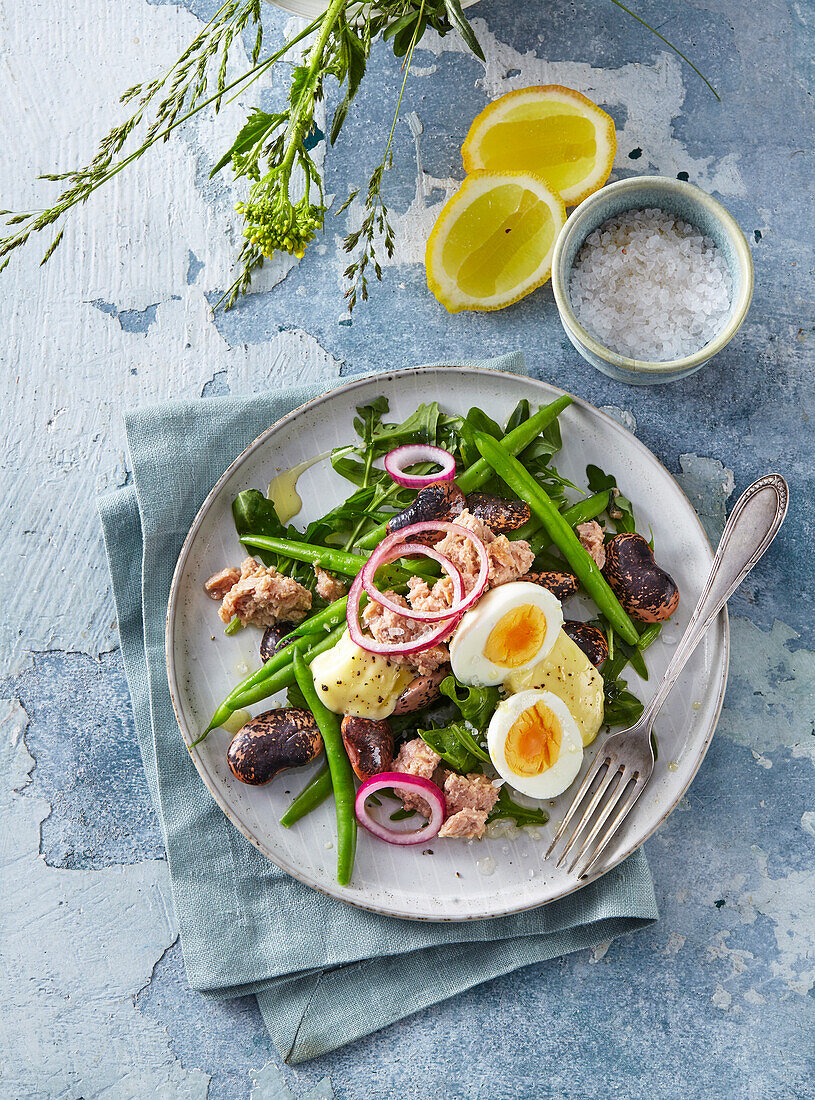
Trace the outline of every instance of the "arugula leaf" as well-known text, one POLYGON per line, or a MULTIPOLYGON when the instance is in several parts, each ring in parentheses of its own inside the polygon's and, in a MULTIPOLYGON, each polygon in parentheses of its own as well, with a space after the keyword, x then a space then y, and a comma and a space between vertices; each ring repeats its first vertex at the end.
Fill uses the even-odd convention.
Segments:
POLYGON ((614 522, 617 533, 633 533, 636 529, 631 501, 620 493, 616 479, 613 475, 604 473, 599 467, 589 464, 586 468, 586 473, 589 490, 594 493, 610 490, 610 501, 607 513, 610 519, 614 522))
MULTIPOLYGON (((463 720, 482 732, 485 729, 494 712, 499 700, 500 692, 497 687, 474 687, 462 685, 451 673, 440 684, 441 693, 452 701, 461 713, 463 720), (464 696, 459 695, 459 687, 465 692, 464 696)), ((485 753, 481 758, 485 760, 490 760, 485 753)))
MULTIPOLYGON (((270 537, 281 538, 287 537, 287 530, 278 518, 273 502, 256 489, 242 491, 233 501, 232 510, 236 531, 239 538, 249 534, 257 534, 270 537)), ((275 565, 279 556, 271 551, 255 550, 254 552, 267 567, 275 565)))
POLYGON ((371 439, 374 429, 380 426, 383 415, 389 411, 389 402, 385 396, 380 395, 367 405, 355 408, 358 416, 353 422, 353 426, 358 435, 367 443, 371 439))
POLYGON ((458 773, 465 774, 479 770, 478 758, 468 749, 468 742, 472 739, 463 723, 454 723, 449 726, 426 729, 418 729, 418 734, 436 753, 458 773))
MULTIPOLYGON (((294 525, 285 526, 280 522, 273 503, 257 489, 243 491, 233 501, 232 510, 237 534, 239 538, 247 534, 257 534, 300 541, 304 537, 294 525)), ((314 570, 310 563, 296 561, 273 552, 254 548, 251 553, 268 567, 275 567, 313 591, 316 581, 314 570)), ((315 596, 311 610, 318 610, 323 602, 315 596)))
POLYGON ((466 467, 470 466, 480 458, 480 453, 475 444, 473 436, 475 432, 482 431, 500 441, 504 434, 500 426, 479 408, 473 407, 469 411, 460 426, 459 431, 459 446, 462 463, 466 467))
POLYGON ((445 727, 458 719, 458 713, 449 700, 442 697, 420 711, 401 715, 391 715, 388 720, 397 739, 409 740, 418 736, 420 727, 435 728, 445 727))
POLYGON ((601 614, 588 622, 593 626, 597 627, 605 636, 609 645, 608 672, 609 681, 616 680, 629 663, 635 671, 646 682, 649 678, 649 672, 642 653, 642 649, 647 647, 654 639, 658 635, 658 631, 649 633, 644 636, 644 645, 632 646, 616 634, 605 615, 601 614))
POLYGON ((531 414, 530 405, 528 399, 521 399, 507 421, 504 432, 508 433, 513 430, 528 419, 531 414))
POLYGON ((400 423, 384 423, 381 418, 388 410, 387 398, 379 397, 368 405, 357 408, 358 417, 354 421, 355 429, 363 441, 363 447, 336 447, 331 455, 332 465, 339 474, 357 486, 366 485, 366 471, 369 482, 393 484, 385 471, 371 466, 373 460, 406 443, 428 443, 455 450, 457 446, 456 433, 461 423, 461 418, 441 413, 437 402, 419 405, 415 412, 400 423))
POLYGON ((408 819, 416 815, 416 811, 412 809, 408 810, 404 808, 395 811, 390 816, 390 821, 399 821, 408 819))
POLYGON ((373 448, 376 456, 384 454, 390 450, 405 443, 420 442, 436 444, 438 423, 441 415, 436 401, 429 404, 421 403, 413 414, 400 423, 379 423, 375 428, 373 434, 373 448))
POLYGON ((462 746, 468 750, 471 754, 481 761, 487 763, 491 763, 491 759, 487 751, 482 746, 476 738, 466 722, 465 723, 455 723, 456 734, 462 746))
POLYGON ((619 678, 610 682, 604 682, 604 724, 611 726, 622 726, 627 727, 638 721, 642 714, 644 709, 643 703, 627 689, 627 682, 619 678))
POLYGON ((341 535, 353 529, 360 519, 368 514, 368 509, 372 506, 377 495, 377 487, 373 485, 357 490, 343 502, 320 518, 311 522, 307 527, 304 536, 304 541, 320 544, 324 544, 328 535, 341 535))
POLYGON ((533 460, 545 459, 546 463, 551 457, 562 449, 562 437, 558 419, 555 419, 543 429, 541 433, 524 450, 519 457, 524 465, 533 460))
POLYGON ((545 490, 550 498, 560 511, 564 511, 572 502, 566 497, 566 489, 580 491, 570 480, 562 476, 553 466, 543 463, 536 467, 535 463, 531 462, 527 467, 533 474, 538 482, 545 490))
POLYGON ((470 427, 475 431, 483 431, 497 439, 501 439, 504 433, 498 423, 489 417, 484 411, 477 407, 472 407, 467 414, 462 425, 470 427))
POLYGON ((641 651, 638 646, 632 646, 625 642, 622 638, 617 638, 617 645, 622 649, 635 672, 646 682, 649 678, 649 672, 641 651))
POLYGON ((506 786, 502 785, 499 791, 499 797, 488 816, 487 821, 502 819, 513 819, 517 826, 528 825, 536 825, 543 826, 549 821, 549 813, 544 808, 529 808, 514 801, 509 794, 506 786))
POLYGON ((441 413, 436 426, 436 445, 445 449, 456 455, 459 449, 459 434, 463 418, 457 415, 441 413))
MULTIPOLYGON (((415 493, 409 489, 398 487, 384 470, 373 466, 373 461, 401 444, 424 442, 443 447, 456 455, 459 445, 458 431, 462 422, 461 417, 442 413, 437 403, 423 404, 401 423, 385 423, 381 418, 390 410, 387 398, 380 396, 367 405, 358 407, 354 427, 362 442, 362 446, 347 446, 335 448, 331 455, 332 467, 343 477, 359 488, 375 485, 377 491, 359 518, 374 519, 376 510, 386 503, 391 510, 385 517, 401 510, 413 501, 415 493)), ((433 464, 418 464, 413 472, 424 473, 433 469, 433 464)), ((359 528, 351 527, 354 537, 359 536, 359 528)))
POLYGON ((454 721, 444 726, 418 730, 419 736, 455 770, 461 774, 481 770, 480 762, 489 763, 491 758, 473 734, 473 728, 484 730, 498 702, 499 694, 498 688, 474 688, 461 686, 451 674, 440 685, 441 694, 451 700, 462 716, 462 721, 454 721), (462 687, 465 693, 463 699, 458 692, 458 687, 462 687))
MULTIPOLYGON (((359 461, 359 455, 363 453, 361 449, 345 447, 334 448, 331 453, 330 460, 333 468, 341 476, 360 488, 364 486, 366 474, 366 461, 359 461)), ((376 484, 386 481, 391 482, 386 471, 373 467, 368 472, 368 478, 369 484, 376 484)))

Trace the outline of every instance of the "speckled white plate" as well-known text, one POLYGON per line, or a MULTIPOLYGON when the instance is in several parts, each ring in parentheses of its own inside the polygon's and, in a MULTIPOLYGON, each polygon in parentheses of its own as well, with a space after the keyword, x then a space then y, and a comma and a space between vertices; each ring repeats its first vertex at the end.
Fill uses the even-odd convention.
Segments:
MULTIPOLYGON (((212 601, 203 593, 202 584, 216 570, 241 559, 231 516, 231 502, 238 492, 253 487, 264 489, 277 472, 352 439, 353 409, 384 393, 389 399, 392 419, 401 420, 423 402, 438 400, 445 409, 464 413, 475 404, 502 421, 524 396, 536 405, 549 402, 562 392, 547 384, 510 374, 452 366, 405 370, 354 381, 299 408, 262 433, 225 472, 206 499, 183 546, 171 588, 166 637, 169 683, 181 731, 189 746, 233 684, 258 664, 259 632, 251 628, 233 637, 225 636, 212 601)), ((248 787, 234 780, 226 764, 229 733, 216 729, 191 754, 201 777, 229 819, 276 865, 310 886, 355 905, 403 918, 438 920, 494 917, 550 902, 584 885, 542 859, 550 836, 570 798, 569 791, 548 805, 551 818, 540 839, 463 841, 435 840, 426 846, 396 847, 379 842, 361 829, 352 886, 340 887, 335 883, 334 808, 331 800, 290 830, 280 827, 277 819, 310 777, 310 770, 283 773, 267 787, 248 787), (496 869, 486 876, 477 864, 492 856, 496 869)), ((631 433, 589 404, 578 400, 561 415, 564 448, 557 461, 559 470, 577 484, 584 484, 587 462, 614 472, 633 503, 641 530, 653 529, 660 561, 676 579, 682 597, 676 618, 646 654, 653 682, 660 677, 693 608, 713 558, 709 543, 690 503, 665 468, 631 433)), ((610 849, 606 870, 638 847, 677 805, 703 759, 714 730, 724 694, 728 661, 728 625, 724 614, 692 657, 655 725, 660 752, 653 778, 610 849)), ((347 495, 348 487, 325 460, 304 473, 297 488, 305 504, 297 524, 317 518, 347 495)), ((646 700, 652 689, 630 672, 629 687, 646 700)), ((252 709, 255 714, 275 704, 265 701, 252 709)), ((586 769, 602 734, 584 759, 586 769)))

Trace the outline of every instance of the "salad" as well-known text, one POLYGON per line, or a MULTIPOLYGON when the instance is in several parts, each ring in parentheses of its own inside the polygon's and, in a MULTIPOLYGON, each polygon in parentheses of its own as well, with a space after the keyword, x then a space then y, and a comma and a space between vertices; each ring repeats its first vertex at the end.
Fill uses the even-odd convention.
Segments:
POLYGON ((386 397, 357 408, 353 424, 358 440, 330 452, 332 467, 352 486, 348 497, 301 531, 256 488, 239 493, 231 506, 238 540, 251 556, 212 575, 204 585, 229 633, 260 627, 260 667, 232 688, 193 747, 219 726, 233 734, 226 753, 231 773, 244 784, 265 785, 282 772, 323 759, 322 765, 280 819, 289 829, 332 795, 337 808, 337 882, 351 882, 359 824, 382 842, 407 846, 437 839, 479 839, 502 819, 518 826, 542 826, 549 819, 545 805, 573 785, 585 751, 603 727, 632 725, 644 709, 623 678, 628 665, 647 680, 644 653, 679 604, 677 585, 655 562, 652 543, 636 530, 633 508, 611 474, 589 464, 584 489, 560 475, 554 462, 562 444, 559 416, 573 399, 567 395, 535 410, 523 399, 502 426, 477 407, 462 416, 444 412, 437 402, 422 405, 402 423, 389 422, 386 397), (286 692, 285 703, 252 717, 246 708, 286 692))

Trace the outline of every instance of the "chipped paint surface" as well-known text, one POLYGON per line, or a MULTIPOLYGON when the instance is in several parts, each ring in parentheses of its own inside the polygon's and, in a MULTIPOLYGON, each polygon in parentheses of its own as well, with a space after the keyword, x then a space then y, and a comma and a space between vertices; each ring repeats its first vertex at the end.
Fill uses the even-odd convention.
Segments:
MULTIPOLYGON (((48 268, 33 250, 1 276, 0 397, 7 414, 0 452, 0 492, 6 505, 1 628, 3 708, 0 730, 0 955, 9 980, 0 983, 0 1097, 209 1097, 213 1100, 269 1100, 329 1096, 328 1074, 340 1099, 521 1100, 547 1092, 571 1100, 598 1094, 701 1098, 727 1093, 752 1100, 814 1100, 814 911, 815 607, 807 569, 815 482, 811 228, 808 84, 815 69, 811 11, 793 0, 770 0, 745 14, 735 0, 668 0, 659 8, 665 34, 685 45, 722 94, 721 104, 657 41, 612 6, 480 0, 475 24, 488 56, 486 71, 452 37, 424 41, 407 89, 385 193, 397 232, 397 252, 369 303, 348 318, 342 298, 342 234, 355 212, 340 216, 304 258, 269 265, 237 310, 213 316, 209 307, 228 283, 236 229, 229 172, 209 181, 209 164, 223 151, 248 106, 280 95, 280 85, 260 84, 213 119, 202 118, 82 209, 48 268), (280 1065, 252 998, 214 1003, 188 990, 172 915, 161 834, 139 766, 93 497, 128 480, 121 416, 124 407, 171 397, 215 396, 426 361, 499 353, 523 347, 532 373, 585 397, 631 428, 676 474, 715 542, 733 498, 759 473, 778 467, 792 483, 791 517, 771 553, 732 602, 732 672, 719 730, 687 799, 648 845, 663 916, 648 932, 488 984, 296 1071, 280 1065), (462 180, 459 148, 470 121, 489 99, 515 87, 551 82, 576 86, 610 110, 620 134, 614 174, 682 174, 723 198, 745 230, 758 269, 753 309, 737 338, 700 374, 668 387, 630 390, 592 371, 565 341, 548 288, 499 315, 445 315, 425 289, 422 261, 425 236, 441 204, 462 180), (609 1030, 616 1041, 600 1054, 596 1038, 609 1030)), ((28 207, 51 194, 35 174, 86 159, 121 89, 167 65, 216 6, 210 1, 28 4, 24 21, 12 0, 0 0, 0 78, 8 95, 0 126, 0 191, 5 206, 28 207)), ((327 191, 340 202, 379 155, 400 65, 377 48, 344 135, 325 156, 327 191)), ((269 37, 288 35, 298 23, 269 9, 269 37)))
POLYGON ((776 622, 769 634, 742 618, 731 619, 732 642, 740 656, 739 664, 732 663, 725 706, 719 723, 719 732, 764 757, 772 756, 781 749, 787 749, 792 757, 806 757, 815 767, 815 653, 795 646, 798 634, 783 623, 776 622))
POLYGON ((98 870, 59 871, 48 866, 39 856, 39 828, 50 812, 48 802, 26 791, 34 764, 25 744, 26 714, 18 704, 4 702, 0 711, 0 893, 0 935, 5 979, 0 985, 0 1096, 9 1097, 55 1095, 122 1098, 161 1093, 195 1100, 207 1096, 208 1075, 195 1068, 185 1070, 176 1059, 162 1025, 148 1022, 134 1009, 135 992, 150 981, 155 964, 176 937, 166 867, 162 861, 143 861, 131 866, 111 866, 98 870))
POLYGON ((717 460, 693 454, 684 454, 679 456, 681 474, 677 479, 700 517, 712 545, 716 545, 721 535, 726 519, 728 502, 733 492, 735 484, 733 471, 725 467, 717 460))

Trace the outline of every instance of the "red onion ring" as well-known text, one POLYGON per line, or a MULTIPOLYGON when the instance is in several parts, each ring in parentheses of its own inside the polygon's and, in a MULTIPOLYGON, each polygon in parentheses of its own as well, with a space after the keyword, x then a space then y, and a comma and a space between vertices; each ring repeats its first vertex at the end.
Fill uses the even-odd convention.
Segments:
POLYGON ((350 635, 355 644, 366 651, 382 655, 404 655, 421 652, 446 639, 455 629, 464 611, 475 603, 487 586, 489 570, 489 558, 483 542, 472 532, 462 525, 446 521, 426 521, 410 525, 386 537, 378 546, 355 579, 349 592, 346 616, 350 635), (454 604, 442 613, 430 612, 417 612, 410 608, 404 608, 390 600, 372 582, 378 566, 408 553, 419 554, 436 559, 449 572, 456 590, 454 604), (428 622, 440 622, 439 628, 408 643, 380 643, 365 634, 359 620, 359 601, 363 590, 376 602, 402 617, 428 622), (438 530, 470 539, 478 554, 480 565, 479 573, 469 594, 462 600, 463 579, 453 563, 433 549, 422 544, 413 544, 406 541, 412 535, 438 530))
MULTIPOLYGON (((346 616, 350 637, 358 647, 368 652, 385 656, 397 656, 420 652, 430 648, 449 637, 459 622, 461 616, 454 616, 445 620, 430 633, 405 643, 381 643, 364 633, 359 618, 359 603, 362 592, 362 573, 360 572, 354 580, 349 592, 346 616)), ((399 608, 399 614, 405 609, 399 608)))
POLYGON ((460 572, 450 560, 432 548, 419 543, 398 542, 383 552, 384 542, 371 556, 361 572, 363 589, 373 601, 393 612, 407 618, 428 623, 446 620, 456 615, 465 596, 464 584, 460 572), (409 607, 405 608, 392 600, 375 586, 373 577, 379 568, 403 556, 408 555, 425 556, 439 563, 453 582, 455 606, 435 612, 418 611, 409 607))
POLYGON ((358 789, 355 801, 355 811, 358 822, 375 836, 389 843, 400 845, 410 845, 430 840, 438 834, 446 815, 446 802, 442 790, 433 782, 425 778, 397 772, 383 772, 365 780, 358 789), (384 788, 397 788, 401 790, 409 790, 421 796, 429 805, 431 814, 427 824, 412 832, 403 832, 392 829, 375 820, 369 813, 366 806, 367 797, 384 788))
POLYGON ((441 448, 425 444, 408 444, 395 448, 384 457, 384 466, 387 472, 394 481, 403 486, 419 489, 435 482, 452 480, 455 476, 456 468, 455 459, 451 453, 441 448), (421 462, 434 462, 442 467, 441 471, 428 475, 415 475, 404 473, 404 468, 421 462))
MULTIPOLYGON (((381 594, 373 583, 374 573, 392 548, 410 540, 417 535, 432 531, 442 531, 446 534, 453 533, 470 540, 475 548, 479 558, 479 572, 471 590, 463 600, 455 602, 446 612, 446 616, 459 614, 471 607, 482 595, 488 583, 489 571, 489 557, 483 541, 463 525, 447 521, 424 521, 401 528, 385 538, 371 555, 362 570, 363 587, 371 599, 386 606, 381 594)), ((399 609, 399 613, 408 618, 414 618, 425 621, 436 621, 435 613, 415 612, 399 609)), ((432 556, 429 552, 430 548, 420 544, 416 552, 432 556)), ((455 566, 451 564, 453 569, 458 572, 455 566)))

